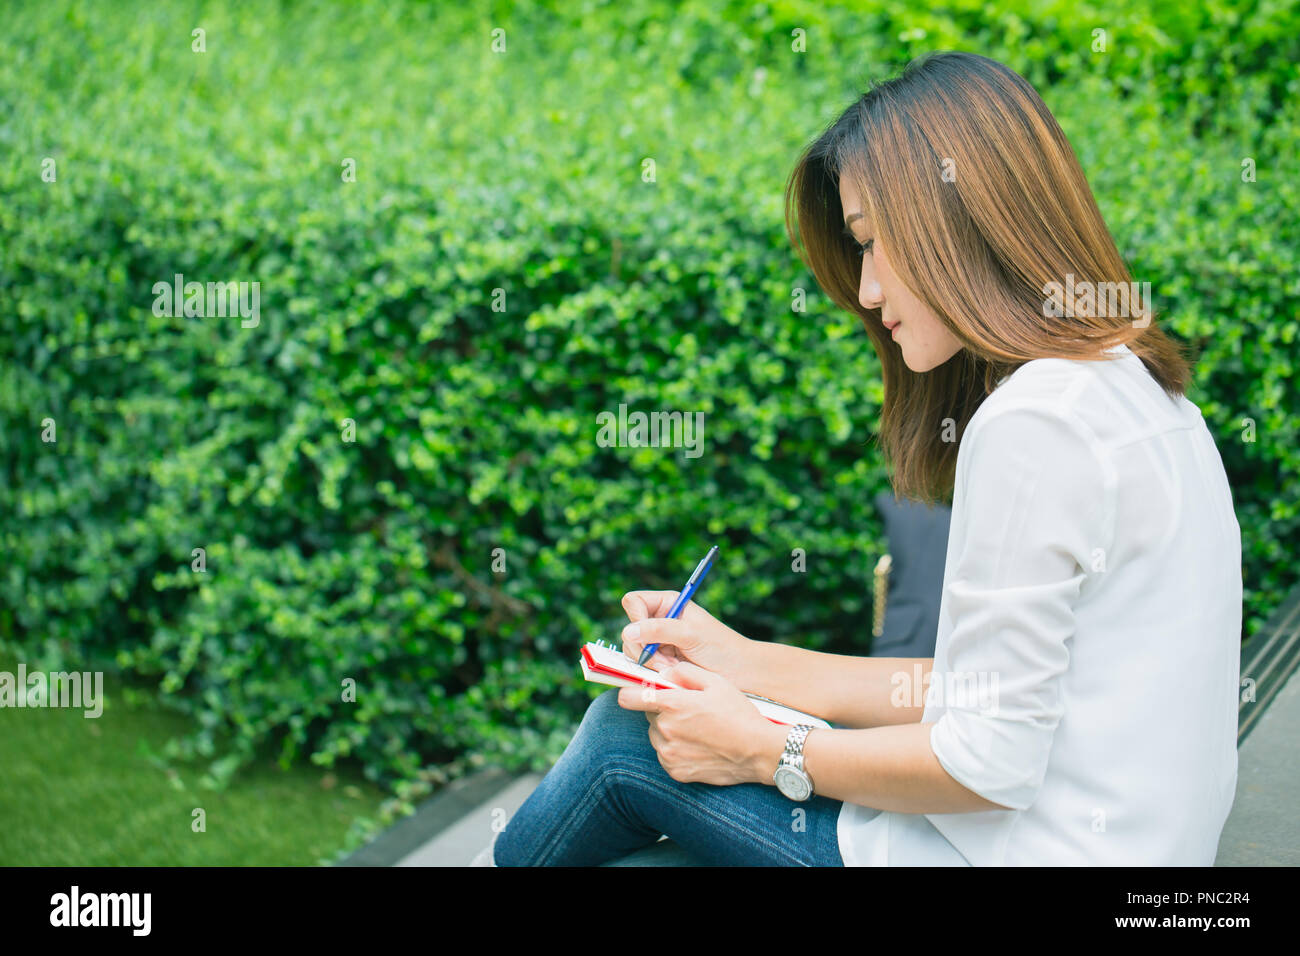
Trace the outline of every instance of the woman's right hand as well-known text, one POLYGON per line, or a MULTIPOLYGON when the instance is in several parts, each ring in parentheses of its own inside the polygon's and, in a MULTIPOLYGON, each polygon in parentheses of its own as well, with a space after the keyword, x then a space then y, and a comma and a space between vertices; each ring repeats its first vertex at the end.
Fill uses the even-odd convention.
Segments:
POLYGON ((683 659, 726 677, 739 687, 753 642, 718 620, 692 601, 687 604, 679 618, 671 619, 666 617, 679 595, 679 591, 633 591, 623 595, 622 604, 631 622, 622 632, 624 654, 636 661, 645 645, 657 643, 661 646, 645 665, 655 670, 663 670, 683 659))

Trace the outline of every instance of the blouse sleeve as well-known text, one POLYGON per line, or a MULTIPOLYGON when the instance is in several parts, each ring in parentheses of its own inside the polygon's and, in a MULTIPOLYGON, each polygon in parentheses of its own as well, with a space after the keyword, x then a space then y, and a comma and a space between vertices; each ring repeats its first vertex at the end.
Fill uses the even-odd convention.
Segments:
POLYGON ((1025 809, 1033 803, 1044 778, 1055 730, 1062 715, 1061 677, 1069 665, 1075 603, 1090 568, 1104 568, 1113 524, 1115 477, 1108 455, 1087 425, 1066 407, 1046 403, 1003 406, 976 420, 962 440, 968 460, 958 474, 965 494, 960 510, 959 552, 944 584, 951 623, 944 674, 934 673, 928 699, 945 708, 930 732, 931 748, 945 771, 969 790, 1009 809, 1025 809))

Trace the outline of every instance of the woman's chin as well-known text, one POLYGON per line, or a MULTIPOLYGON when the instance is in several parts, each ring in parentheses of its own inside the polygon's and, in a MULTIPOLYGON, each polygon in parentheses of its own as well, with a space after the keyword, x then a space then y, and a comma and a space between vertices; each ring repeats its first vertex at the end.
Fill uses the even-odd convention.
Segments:
POLYGON ((906 348, 900 348, 900 350, 904 364, 909 370, 915 373, 922 373, 930 371, 934 367, 933 363, 927 363, 922 356, 918 356, 906 348))
POLYGON ((926 373, 944 364, 954 356, 960 349, 947 354, 936 355, 932 353, 926 354, 917 354, 916 350, 900 346, 900 350, 904 364, 911 371, 915 373, 926 373))

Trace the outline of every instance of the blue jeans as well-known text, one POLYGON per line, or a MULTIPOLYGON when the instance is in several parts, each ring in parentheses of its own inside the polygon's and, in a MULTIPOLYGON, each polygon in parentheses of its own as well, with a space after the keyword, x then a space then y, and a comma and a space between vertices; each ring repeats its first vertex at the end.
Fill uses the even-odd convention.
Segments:
POLYGON ((788 799, 773 786, 755 783, 727 786, 677 782, 665 772, 649 739, 647 714, 619 707, 617 687, 604 692, 590 706, 563 755, 496 838, 493 854, 497 866, 596 866, 653 844, 664 834, 701 864, 724 866, 843 866, 836 831, 841 802, 817 795, 802 804, 788 799))

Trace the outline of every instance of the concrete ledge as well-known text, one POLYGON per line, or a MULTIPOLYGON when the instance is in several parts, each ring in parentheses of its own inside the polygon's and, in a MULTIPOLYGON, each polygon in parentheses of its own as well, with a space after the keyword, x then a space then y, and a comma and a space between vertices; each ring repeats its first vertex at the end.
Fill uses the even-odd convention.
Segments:
POLYGON ((1300 666, 1300 587, 1296 587, 1288 596, 1260 631, 1250 639, 1242 649, 1240 675, 1243 681, 1250 679, 1253 683, 1253 699, 1240 702, 1238 744, 1239 749, 1266 712, 1275 698, 1283 689, 1300 666))
POLYGON ((475 856, 490 844, 498 828, 512 817, 542 780, 540 774, 525 774, 514 778, 505 787, 487 795, 452 824, 420 846, 414 848, 393 865, 399 866, 468 866, 475 856))
MULTIPOLYGON (((512 784, 520 775, 490 768, 452 782, 421 804, 413 815, 400 820, 369 843, 335 865, 343 866, 393 866, 436 839, 512 784)), ((473 854, 463 861, 446 865, 467 865, 473 854)))

